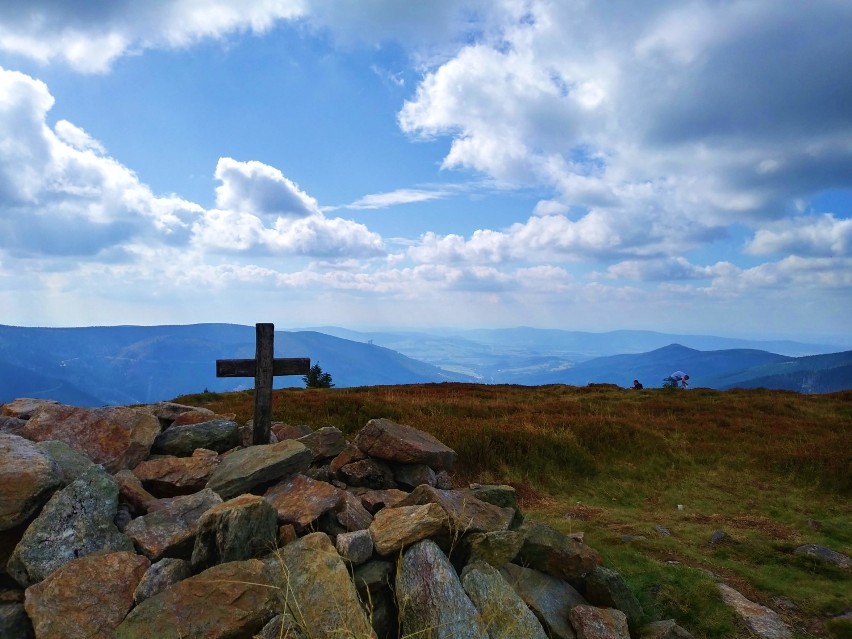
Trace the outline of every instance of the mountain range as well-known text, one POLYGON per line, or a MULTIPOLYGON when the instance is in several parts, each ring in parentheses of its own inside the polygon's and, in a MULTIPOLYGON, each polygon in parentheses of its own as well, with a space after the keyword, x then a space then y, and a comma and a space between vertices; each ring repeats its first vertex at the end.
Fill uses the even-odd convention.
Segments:
MULTIPOLYGON (((792 342, 761 342, 709 336, 674 335, 645 331, 621 331, 597 333, 521 328, 514 329, 358 332, 338 327, 323 327, 319 329, 275 332, 275 357, 308 357, 332 375, 336 387, 457 381, 532 385, 610 383, 626 386, 638 378, 648 387, 659 386, 663 377, 677 369, 689 372, 694 386, 715 388, 766 387, 814 393, 852 388, 852 351, 832 352, 833 346, 792 342)), ((169 326, 123 326, 72 328, 0 327, 0 403, 20 397, 42 397, 80 406, 147 403, 205 390, 217 392, 251 389, 253 379, 215 377, 215 360, 255 357, 255 327, 227 324, 198 324, 169 326)), ((276 378, 275 388, 304 385, 300 377, 276 378)))

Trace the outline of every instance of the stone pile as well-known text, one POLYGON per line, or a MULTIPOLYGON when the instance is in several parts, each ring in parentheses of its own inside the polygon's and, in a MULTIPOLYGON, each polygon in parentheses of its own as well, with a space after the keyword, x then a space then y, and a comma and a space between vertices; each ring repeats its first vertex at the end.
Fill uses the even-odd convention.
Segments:
POLYGON ((524 522, 512 487, 475 485, 454 489, 450 473, 457 454, 429 434, 385 419, 373 419, 349 442, 336 427, 313 429, 275 424, 269 445, 243 446, 249 427, 202 409, 168 403, 144 407, 76 408, 38 400, 18 400, 2 407, 0 423, 0 637, 65 639, 75 637, 157 638, 352 637, 624 639, 690 636, 673 622, 642 625, 643 611, 619 574, 603 565, 594 549, 543 524, 524 522))

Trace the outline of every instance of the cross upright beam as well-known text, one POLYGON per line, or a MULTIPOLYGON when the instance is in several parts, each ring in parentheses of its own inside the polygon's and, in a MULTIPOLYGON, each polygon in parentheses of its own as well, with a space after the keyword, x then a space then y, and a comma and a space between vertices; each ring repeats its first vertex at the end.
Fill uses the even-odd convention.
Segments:
POLYGON ((252 444, 268 444, 271 427, 272 388, 274 376, 293 375, 306 375, 310 369, 310 358, 274 358, 274 323, 257 323, 256 328, 256 359, 216 360, 216 377, 255 377, 254 412, 252 444))

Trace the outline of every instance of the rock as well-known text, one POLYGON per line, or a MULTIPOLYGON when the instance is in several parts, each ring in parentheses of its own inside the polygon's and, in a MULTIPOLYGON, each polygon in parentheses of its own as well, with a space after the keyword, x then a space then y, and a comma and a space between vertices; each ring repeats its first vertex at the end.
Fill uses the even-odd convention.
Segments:
POLYGON ((158 594, 170 586, 191 576, 192 572, 190 562, 183 559, 173 558, 165 558, 150 565, 135 589, 133 597, 136 605, 158 594))
POLYGON ((66 442, 55 440, 38 442, 36 446, 51 457, 57 464, 61 471, 62 480, 64 485, 70 484, 85 472, 94 463, 87 456, 73 449, 66 442))
POLYGON ((379 559, 373 559, 355 568, 353 576, 353 580, 359 593, 363 593, 362 594, 362 601, 370 598, 363 596, 367 591, 374 594, 379 591, 385 589, 389 589, 393 579, 394 565, 392 562, 379 559))
POLYGON ((654 527, 655 532, 664 536, 670 536, 672 535, 671 531, 668 528, 658 525, 654 527))
POLYGON ((453 489, 453 483, 452 478, 448 471, 442 469, 437 472, 435 476, 435 487, 439 489, 448 490, 453 489))
POLYGON ((509 563, 504 565, 500 570, 502 575, 534 613, 550 636, 556 639, 575 639, 576 635, 567 615, 573 607, 586 604, 586 600, 567 582, 535 570, 509 563))
POLYGON ((34 637, 32 624, 28 616, 22 603, 0 603, 0 637, 11 639, 31 639, 34 637))
POLYGON ((167 428, 173 424, 180 415, 191 412, 209 417, 214 415, 213 411, 203 408, 190 406, 172 402, 158 402, 160 403, 145 407, 146 411, 152 414, 159 419, 163 429, 167 428))
POLYGON ((588 601, 595 606, 617 609, 625 613, 630 630, 635 634, 639 631, 644 613, 638 601, 621 575, 615 570, 602 566, 598 566, 587 576, 585 594, 588 601))
POLYGON ((428 503, 437 503, 447 512, 452 533, 460 535, 475 532, 488 532, 508 529, 515 514, 512 509, 499 507, 480 500, 465 491, 440 490, 426 485, 421 485, 395 506, 397 508, 401 506, 420 505, 428 503))
POLYGON ((0 433, 11 434, 20 436, 26 424, 25 420, 14 417, 6 416, 0 416, 0 433))
POLYGON ((468 562, 483 561, 498 569, 515 558, 520 550, 524 542, 524 537, 521 532, 505 530, 485 533, 474 533, 464 536, 462 546, 468 562))
POLYGON ((277 513, 278 523, 292 523, 296 529, 297 533, 303 530, 323 514, 335 508, 343 495, 343 491, 327 483, 311 479, 301 474, 297 474, 273 486, 266 491, 264 497, 272 506, 277 513))
POLYGON ((172 497, 197 492, 204 488, 220 462, 216 451, 199 448, 194 451, 190 457, 165 456, 141 462, 133 470, 133 474, 139 478, 146 489, 158 497, 172 497))
POLYGON ((12 529, 26 521, 44 505, 52 494, 62 486, 63 482, 62 470, 52 457, 26 439, 15 435, 0 433, 0 485, 3 489, 0 493, 0 531, 12 529))
POLYGON ((484 485, 474 484, 466 491, 470 494, 480 500, 503 508, 511 508, 516 513, 511 524, 511 528, 518 528, 523 522, 524 518, 518 503, 516 490, 514 487, 506 485, 484 485))
POLYGON ((216 419, 194 424, 173 426, 163 431, 154 441, 151 453, 181 457, 190 457, 195 450, 201 448, 218 452, 224 452, 240 445, 238 426, 236 422, 222 419, 216 419))
POLYGON ((277 615, 265 625, 259 633, 255 635, 253 639, 309 639, 309 636, 303 632, 299 625, 289 612, 277 615))
POLYGON ((202 515, 198 522, 196 537, 191 559, 193 570, 197 572, 219 563, 257 558, 275 551, 277 531, 277 518, 275 509, 263 497, 252 495, 242 495, 213 507, 202 515))
POLYGON ((313 452, 313 461, 335 457, 343 451, 347 442, 342 431, 335 427, 325 427, 319 429, 297 439, 313 452))
POLYGON ((374 548, 372 538, 368 530, 356 530, 358 531, 343 533, 337 536, 335 543, 338 553, 343 559, 356 566, 365 563, 371 558, 374 548))
POLYGON ((203 423, 216 420, 229 421, 233 421, 236 415, 218 415, 209 409, 199 408, 193 408, 192 410, 183 412, 175 417, 171 425, 173 427, 202 424, 203 423))
POLYGON ((178 582, 143 602, 131 611, 117 629, 114 639, 185 638, 223 639, 250 637, 261 629, 272 617, 281 612, 280 592, 263 562, 254 559, 240 562, 231 562, 215 566, 197 575, 178 582))
POLYGON ((85 455, 96 464, 102 464, 108 472, 113 473, 134 467, 148 456, 155 439, 160 432, 160 424, 156 417, 141 410, 123 407, 107 407, 91 409, 49 404, 44 404, 35 410, 24 428, 23 436, 33 441, 61 440, 73 449, 85 455))
POLYGON ((329 465, 329 469, 332 476, 336 477, 341 468, 348 464, 366 459, 367 455, 352 443, 346 442, 342 451, 332 459, 329 465))
POLYGON ((279 527, 278 534, 278 543, 279 547, 283 547, 294 541, 298 538, 294 526, 291 524, 284 524, 279 527))
POLYGON ((401 634, 415 636, 427 636, 433 639, 487 639, 488 633, 478 611, 465 592, 452 566, 446 556, 432 540, 424 539, 406 550, 399 564, 395 582, 395 590, 398 604, 401 634))
POLYGON ((320 466, 311 466, 304 474, 314 480, 330 483, 331 478, 328 465, 322 465, 320 466))
POLYGON ((763 639, 792 639, 792 633, 776 612, 749 600, 740 593, 729 586, 719 583, 717 586, 725 603, 732 608, 754 634, 763 639))
POLYGON ((722 530, 715 530, 711 535, 709 539, 709 543, 714 545, 720 543, 728 538, 728 536, 726 532, 722 530))
POLYGON ((692 635, 676 623, 675 620, 669 620, 659 621, 648 624, 641 629, 640 635, 640 639, 693 639, 692 635))
POLYGON ((538 523, 531 524, 525 523, 520 529, 526 537, 516 562, 554 576, 570 581, 579 581, 602 563, 600 556, 594 549, 544 524, 538 523))
POLYGON ((484 562, 474 562, 466 566, 461 575, 461 581, 465 591, 478 610, 490 637, 500 637, 506 639, 548 639, 544 629, 531 610, 494 567, 484 562))
POLYGON ((133 514, 140 515, 155 511, 162 507, 159 500, 145 490, 142 485, 138 477, 129 470, 122 470, 115 474, 114 477, 118 485, 120 494, 122 501, 128 504, 133 514))
POLYGON ((393 507, 397 505, 408 496, 408 493, 397 489, 387 489, 383 490, 370 490, 360 493, 359 498, 361 503, 370 514, 374 515, 383 508, 388 507, 393 507))
POLYGON ((392 488, 396 486, 393 480, 393 473, 388 465, 374 459, 367 458, 362 460, 350 463, 339 469, 336 476, 347 484, 354 487, 363 487, 375 489, 381 489, 392 488))
POLYGON ((579 639, 630 639, 626 616, 621 611, 610 608, 601 608, 585 605, 579 605, 571 609, 569 617, 579 639))
POLYGON ((312 455, 309 449, 301 443, 291 440, 287 440, 274 444, 254 446, 234 452, 223 458, 211 477, 207 485, 225 500, 256 489, 266 489, 269 485, 282 479, 305 471, 309 467, 312 455))
POLYGON ((49 637, 53 639, 75 639, 83 637, 112 637, 115 629, 123 620, 133 605, 133 593, 149 565, 149 560, 132 552, 117 552, 89 556, 68 562, 41 582, 27 589, 26 593, 25 608, 33 624, 37 637, 49 637))
POLYGON ((24 420, 29 420, 33 413, 43 406, 58 406, 59 402, 53 400, 26 398, 20 398, 2 406, 2 415, 8 416, 24 420))
POLYGON ((363 506, 360 499, 351 493, 342 490, 341 498, 333 512, 333 516, 336 522, 347 532, 351 532, 368 529, 374 518, 363 506))
POLYGON ((20 584, 25 587, 39 582, 68 562, 94 553, 133 550, 132 541, 117 529, 113 521, 118 509, 118 487, 114 479, 99 466, 94 466, 65 488, 55 493, 43 508, 39 515, 28 528, 12 553, 7 566, 9 574, 20 584))
POLYGON ((436 476, 434 471, 428 466, 424 464, 396 464, 392 466, 394 480, 399 484, 410 489, 413 489, 422 484, 435 488, 436 482, 436 476))
POLYGON ((276 437, 279 442, 289 439, 296 440, 307 435, 309 435, 314 431, 307 425, 292 425, 279 422, 273 422, 271 425, 271 431, 276 437))
POLYGON ((451 469, 457 458, 457 454, 431 435, 409 426, 398 424, 387 419, 371 419, 357 435, 354 442, 356 446, 370 456, 389 461, 410 464, 424 464, 436 470, 451 469))
POLYGON ((813 544, 807 544, 796 548, 793 552, 798 555, 814 556, 832 565, 845 569, 852 568, 852 559, 843 554, 821 545, 813 544))
POLYGON ((190 558, 193 549, 199 519, 206 511, 222 502, 221 498, 211 490, 205 489, 196 494, 160 500, 161 508, 156 511, 135 519, 125 528, 125 532, 133 541, 142 553, 152 561, 157 561, 164 557, 190 558))
POLYGON ((384 509, 378 512, 369 528, 377 552, 381 555, 387 556, 396 554, 404 547, 425 539, 434 535, 448 532, 448 519, 446 511, 438 504, 430 503, 426 505, 397 507, 390 509, 384 509))
POLYGON ((282 548, 272 569, 287 600, 287 606, 302 629, 310 629, 310 636, 315 639, 336 638, 343 636, 376 638, 369 621, 359 601, 356 590, 344 563, 325 533, 311 533, 282 548))

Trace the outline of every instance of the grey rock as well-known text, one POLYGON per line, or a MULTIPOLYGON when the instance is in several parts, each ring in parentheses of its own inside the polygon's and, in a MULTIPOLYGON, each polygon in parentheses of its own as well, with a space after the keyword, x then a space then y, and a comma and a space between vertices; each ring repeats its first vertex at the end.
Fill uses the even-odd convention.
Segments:
POLYGON ((762 639, 792 639, 793 635, 790 629, 778 615, 775 611, 749 600, 736 590, 720 582, 717 586, 725 603, 733 609, 751 631, 762 639))
POLYGON ((335 427, 323 427, 297 439, 313 452, 313 461, 330 458, 334 457, 343 451, 346 444, 346 440, 342 431, 335 427))
POLYGON ((50 456, 58 465, 61 470, 64 485, 69 484, 81 476, 94 463, 88 456, 73 449, 65 442, 57 440, 50 440, 48 441, 38 442, 36 446, 50 456))
POLYGON ((524 535, 517 531, 506 530, 504 531, 494 531, 486 533, 473 533, 465 536, 462 543, 468 562, 483 561, 497 568, 501 567, 515 558, 520 550, 524 542, 524 535))
POLYGON ((524 543, 516 561, 525 565, 562 579, 579 581, 602 563, 600 555, 592 548, 544 524, 538 523, 531 524, 525 523, 520 529, 525 535, 524 543))
POLYGON ((34 636, 32 624, 24 608, 24 605, 20 603, 0 603, 0 638, 7 639, 30 639, 34 636))
POLYGON ((170 586, 191 576, 192 572, 190 563, 184 559, 174 558, 164 558, 150 566, 145 573, 136 588, 134 594, 134 601, 137 605, 143 601, 158 594, 170 586))
POLYGON ((397 464, 392 466, 394 480, 404 488, 413 489, 422 484, 434 487, 436 486, 436 474, 430 467, 424 464, 397 464))
POLYGON ((503 508, 480 500, 466 491, 442 490, 425 485, 420 485, 407 497, 398 503, 395 507, 418 505, 429 503, 439 504, 448 514, 451 531, 456 534, 461 535, 476 532, 488 532, 508 529, 515 514, 511 508, 503 508))
POLYGON ((52 494, 62 486, 62 471, 54 459, 25 438, 15 435, 0 433, 0 485, 2 489, 0 496, 0 531, 12 529, 25 522, 45 504, 52 494))
POLYGON ((398 424, 387 419, 371 419, 357 435, 354 442, 358 448, 373 457, 393 462, 423 464, 437 470, 445 469, 450 470, 455 462, 457 454, 438 440, 434 436, 409 426, 398 424))
POLYGON ((20 436, 26 424, 26 420, 21 419, 14 417, 0 415, 0 433, 16 435, 20 436))
POLYGON ((709 539, 709 543, 714 545, 722 542, 726 540, 728 536, 726 532, 722 530, 715 530, 711 535, 709 539))
POLYGON ((389 589, 393 581, 394 565, 392 562, 379 559, 374 559, 354 568, 353 580, 358 590, 362 595, 362 600, 368 599, 364 595, 367 591, 374 593, 385 589, 389 589))
POLYGON ((224 499, 229 499, 238 495, 267 487, 271 484, 289 476, 304 472, 309 467, 312 456, 310 449, 295 440, 285 440, 274 444, 254 446, 234 452, 222 458, 218 467, 211 477, 207 485, 224 499))
POLYGON ((515 513, 510 528, 517 528, 523 523, 524 517, 518 504, 516 490, 513 486, 499 484, 491 485, 471 484, 467 491, 479 500, 504 508, 511 508, 515 513))
POLYGON ((815 556, 828 563, 841 568, 852 568, 852 559, 843 554, 821 545, 813 544, 801 545, 794 550, 795 554, 800 555, 815 556))
POLYGON ((575 639, 576 635, 567 615, 573 607, 588 603, 568 582, 535 570, 509 563, 499 571, 534 613, 550 636, 556 639, 575 639))
POLYGON ((621 574, 614 570, 603 566, 598 566, 586 577, 586 597, 591 604, 601 607, 614 608, 625 613, 630 629, 633 633, 638 633, 644 613, 637 599, 626 583, 621 574))
POLYGON ((569 617, 579 639, 631 639, 625 615, 621 611, 611 608, 601 608, 585 605, 580 605, 571 609, 569 617))
POLYGON ((337 535, 335 543, 337 550, 341 557, 350 563, 357 566, 366 562, 371 558, 374 548, 372 538, 368 530, 360 530, 337 535))
POLYGON ((194 424, 174 426, 163 431, 155 440, 151 450, 152 454, 170 455, 178 457, 189 457, 197 449, 201 448, 221 453, 240 445, 238 426, 236 422, 222 419, 215 419, 210 421, 194 424))

